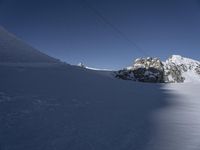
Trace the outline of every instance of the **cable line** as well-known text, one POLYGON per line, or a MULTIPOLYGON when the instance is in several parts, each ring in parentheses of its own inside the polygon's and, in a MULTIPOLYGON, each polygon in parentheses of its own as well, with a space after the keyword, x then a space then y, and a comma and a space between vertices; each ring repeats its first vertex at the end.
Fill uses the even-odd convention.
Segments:
POLYGON ((125 34, 116 26, 103 15, 94 7, 88 3, 89 2, 85 0, 81 0, 94 14, 100 18, 103 22, 109 26, 122 37, 131 45, 135 48, 134 49, 136 48, 136 50, 146 56, 148 56, 146 52, 139 46, 133 41, 125 34))

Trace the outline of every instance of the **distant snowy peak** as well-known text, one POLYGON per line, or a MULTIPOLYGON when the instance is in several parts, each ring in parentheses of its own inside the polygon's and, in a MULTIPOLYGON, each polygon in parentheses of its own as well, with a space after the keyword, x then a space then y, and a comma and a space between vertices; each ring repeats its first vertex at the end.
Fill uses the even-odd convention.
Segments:
POLYGON ((189 68, 187 69, 191 69, 196 67, 200 65, 200 62, 199 61, 188 58, 183 57, 179 55, 173 55, 168 59, 167 58, 166 63, 173 63, 177 65, 183 65, 187 67, 189 68))
POLYGON ((45 54, 41 52, 29 45, 24 42, 20 39, 18 38, 14 35, 8 32, 7 30, 0 26, 0 63, 56 63, 60 62, 56 59, 45 54))
POLYGON ((164 62, 165 66, 165 70, 166 72, 170 70, 172 71, 175 68, 180 71, 181 75, 184 79, 184 82, 200 81, 200 63, 199 61, 188 58, 183 57, 179 55, 172 55, 168 60, 167 58, 166 62, 164 62))
POLYGON ((179 55, 172 55, 171 57, 164 62, 162 62, 157 58, 153 58, 149 57, 145 58, 139 58, 134 61, 133 65, 121 70, 116 73, 116 77, 123 79, 130 80, 146 82, 196 82, 200 82, 200 63, 199 61, 183 57, 179 55))

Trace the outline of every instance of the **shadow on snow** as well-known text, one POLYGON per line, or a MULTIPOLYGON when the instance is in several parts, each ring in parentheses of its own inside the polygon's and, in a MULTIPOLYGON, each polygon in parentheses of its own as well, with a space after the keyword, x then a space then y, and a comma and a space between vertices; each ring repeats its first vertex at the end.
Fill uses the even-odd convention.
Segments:
POLYGON ((98 74, 93 71, 86 70, 69 66, 51 67, 1 67, 0 72, 0 140, 1 150, 82 150, 144 150, 154 135, 155 128, 151 117, 154 112, 169 105, 166 101, 170 96, 166 90, 162 89, 163 84, 149 84, 113 79, 98 74))

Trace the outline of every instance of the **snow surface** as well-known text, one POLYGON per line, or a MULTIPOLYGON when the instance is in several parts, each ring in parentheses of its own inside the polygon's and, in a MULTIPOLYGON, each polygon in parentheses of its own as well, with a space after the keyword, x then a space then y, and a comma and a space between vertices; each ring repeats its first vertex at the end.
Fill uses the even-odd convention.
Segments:
POLYGON ((101 72, 63 64, 64 65, 32 66, 12 66, 0 65, 0 146, 1 150, 85 150, 180 150, 191 150, 200 148, 200 122, 198 118, 200 118, 200 113, 199 92, 200 84, 196 83, 174 84, 157 84, 141 83, 130 81, 125 81, 112 78, 101 72))
POLYGON ((86 66, 85 68, 90 70, 103 71, 115 71, 111 69, 101 69, 97 68, 89 67, 86 66))
POLYGON ((191 71, 189 72, 184 72, 183 75, 184 79, 185 78, 184 82, 194 82, 192 83, 196 82, 200 82, 200 75, 198 75, 195 71, 191 71))
POLYGON ((163 87, 163 89, 168 90, 169 94, 175 93, 173 94, 175 95, 167 99, 169 105, 163 109, 161 109, 153 114, 152 117, 155 119, 152 119, 156 128, 154 137, 147 147, 150 150, 199 150, 200 148, 200 103, 199 99, 200 95, 199 93, 200 85, 199 83, 184 83, 182 84, 168 84, 163 87))

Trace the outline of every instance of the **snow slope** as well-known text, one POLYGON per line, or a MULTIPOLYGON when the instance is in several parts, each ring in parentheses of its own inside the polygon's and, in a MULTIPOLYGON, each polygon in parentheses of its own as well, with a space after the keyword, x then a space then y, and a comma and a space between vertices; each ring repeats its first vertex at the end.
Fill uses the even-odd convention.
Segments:
POLYGON ((168 96, 165 89, 161 89, 162 85, 158 84, 145 84, 129 82, 111 78, 94 72, 94 71, 67 65, 61 65, 59 66, 46 66, 42 67, 30 66, 19 67, 13 66, 0 66, 0 145, 2 150, 65 150, 63 149, 72 150, 84 149, 91 150, 112 150, 131 149, 142 150, 152 137, 154 125, 151 122, 151 114, 157 110, 166 107, 166 100, 168 96))
POLYGON ((95 71, 73 66, 64 65, 52 65, 40 67, 34 66, 0 66, 0 145, 2 150, 65 150, 80 150, 84 149, 91 150, 112 150, 110 149, 119 150, 123 149, 128 150, 191 150, 199 148, 200 138, 199 121, 200 113, 199 92, 200 84, 187 83, 183 84, 149 84, 113 79, 95 71))
POLYGON ((30 46, 18 38, 14 35, 5 30, 4 28, 0 26, 0 63, 4 63, 6 62, 13 63, 20 62, 20 63, 24 62, 28 63, 26 62, 43 63, 56 63, 60 62, 58 60, 47 55, 41 52, 30 46))

